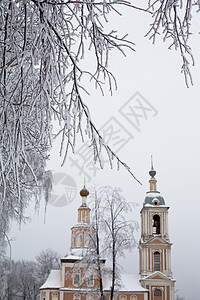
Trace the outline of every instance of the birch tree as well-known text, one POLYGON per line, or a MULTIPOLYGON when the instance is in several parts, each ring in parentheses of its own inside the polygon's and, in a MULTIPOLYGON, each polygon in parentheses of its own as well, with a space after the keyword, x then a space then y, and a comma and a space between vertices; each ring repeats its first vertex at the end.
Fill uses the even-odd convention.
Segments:
POLYGON ((105 247, 104 252, 111 260, 111 284, 110 299, 113 300, 115 292, 120 285, 120 272, 119 257, 125 257, 125 251, 127 250, 131 251, 137 244, 137 243, 134 237, 135 232, 139 227, 137 222, 133 220, 130 221, 126 219, 125 214, 132 211, 133 204, 126 201, 122 194, 121 190, 118 188, 112 188, 108 186, 103 189, 100 195, 104 202, 104 210, 103 214, 104 218, 104 226, 105 234, 104 243, 105 247))
POLYGON ((120 286, 121 282, 120 277, 121 270, 119 262, 119 258, 124 256, 126 250, 131 251, 137 244, 134 235, 136 230, 138 230, 138 222, 131 220, 127 220, 126 213, 131 213, 134 203, 128 203, 123 196, 121 190, 117 188, 112 189, 109 185, 98 189, 94 188, 91 194, 91 200, 90 204, 92 207, 92 223, 91 225, 94 231, 94 235, 89 236, 92 242, 92 247, 88 249, 80 264, 85 265, 85 273, 84 277, 87 278, 93 268, 98 275, 99 281, 99 288, 100 296, 103 298, 104 294, 103 277, 105 276, 111 279, 110 299, 113 300, 114 294, 120 286), (111 267, 105 267, 104 263, 105 257, 111 262, 111 267))

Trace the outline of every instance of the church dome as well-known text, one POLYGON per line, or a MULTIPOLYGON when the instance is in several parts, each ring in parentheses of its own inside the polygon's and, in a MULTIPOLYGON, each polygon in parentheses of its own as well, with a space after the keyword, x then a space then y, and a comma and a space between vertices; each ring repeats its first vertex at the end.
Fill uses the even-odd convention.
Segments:
POLYGON ((155 205, 153 206, 158 205, 158 206, 161 205, 165 205, 165 203, 164 199, 160 194, 159 192, 153 192, 149 191, 151 192, 147 192, 147 196, 146 196, 144 201, 144 205, 155 205))
POLYGON ((85 185, 84 188, 80 191, 80 195, 83 197, 85 197, 89 195, 89 191, 85 188, 85 185))

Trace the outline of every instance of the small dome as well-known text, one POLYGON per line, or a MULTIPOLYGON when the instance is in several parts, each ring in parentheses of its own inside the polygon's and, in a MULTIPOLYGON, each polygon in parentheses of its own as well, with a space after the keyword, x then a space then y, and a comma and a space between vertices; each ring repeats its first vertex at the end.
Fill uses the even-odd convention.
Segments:
POLYGON ((153 168, 149 171, 149 175, 154 178, 155 174, 156 176, 156 172, 153 168))
POLYGON ((144 205, 148 204, 149 205, 154 205, 154 201, 157 200, 156 203, 158 200, 158 205, 165 205, 165 201, 163 197, 161 196, 159 192, 153 192, 149 191, 151 192, 147 192, 147 196, 146 196, 144 201, 144 205))
POLYGON ((85 195, 85 197, 89 195, 89 191, 85 188, 85 185, 84 187, 80 192, 80 194, 83 198, 85 195))

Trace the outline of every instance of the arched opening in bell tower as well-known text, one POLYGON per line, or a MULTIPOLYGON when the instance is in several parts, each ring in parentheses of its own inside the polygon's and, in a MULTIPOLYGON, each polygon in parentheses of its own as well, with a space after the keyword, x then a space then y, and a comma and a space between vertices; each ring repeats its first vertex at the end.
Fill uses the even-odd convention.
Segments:
POLYGON ((152 229, 153 234, 160 234, 160 216, 158 215, 154 215, 153 218, 152 222, 153 226, 153 231, 152 229))

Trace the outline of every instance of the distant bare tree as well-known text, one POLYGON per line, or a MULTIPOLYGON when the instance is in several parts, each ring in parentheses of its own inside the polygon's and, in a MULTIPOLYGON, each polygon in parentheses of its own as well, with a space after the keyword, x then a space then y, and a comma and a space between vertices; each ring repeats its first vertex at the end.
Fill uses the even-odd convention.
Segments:
POLYGON ((1 285, 0 294, 0 300, 16 300, 20 299, 27 300, 34 300, 38 299, 39 291, 39 284, 36 272, 35 262, 31 261, 11 261, 7 259, 0 259, 0 281, 1 285))
POLYGON ((0 257, 0 300, 17 300, 21 299, 26 300, 35 300, 39 299, 39 289, 41 285, 45 282, 52 268, 53 269, 60 269, 60 261, 59 254, 51 249, 47 249, 42 251, 36 258, 36 262, 34 261, 19 260, 15 261, 4 257, 4 256, 0 257))
POLYGON ((52 269, 59 269, 60 267, 60 257, 58 253, 50 249, 45 249, 47 250, 42 250, 40 254, 36 256, 36 265, 38 281, 40 282, 40 285, 42 285, 46 280, 52 269))

